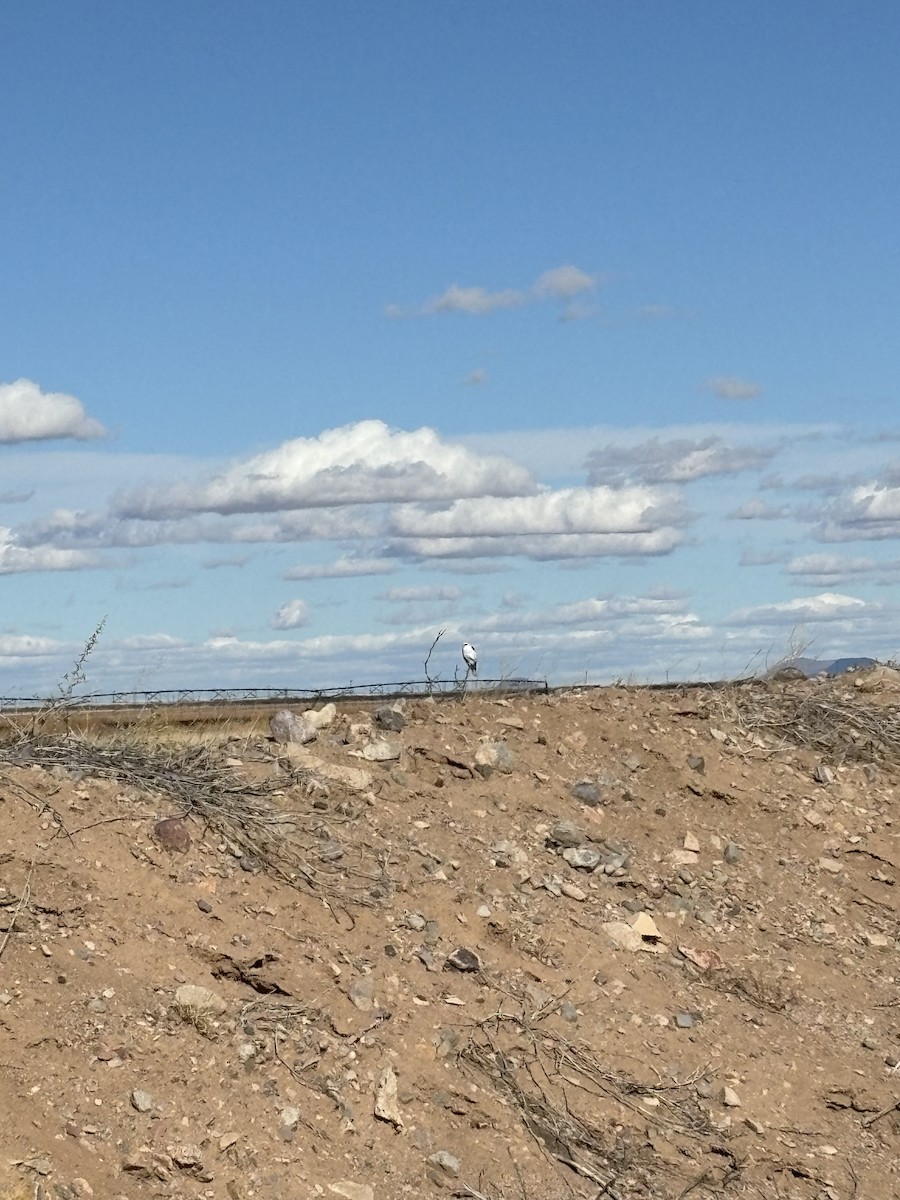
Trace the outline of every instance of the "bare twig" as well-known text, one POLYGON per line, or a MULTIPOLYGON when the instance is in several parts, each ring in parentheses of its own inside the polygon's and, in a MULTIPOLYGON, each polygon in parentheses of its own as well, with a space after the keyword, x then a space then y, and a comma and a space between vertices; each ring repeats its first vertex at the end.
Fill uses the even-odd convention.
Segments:
POLYGON ((433 677, 429 674, 428 665, 433 652, 438 642, 447 630, 442 628, 438 632, 429 650, 424 663, 424 673, 429 686, 432 686, 439 681, 438 677, 433 677))
POLYGON ((30 899, 30 886, 35 864, 35 857, 32 857, 20 898, 14 911, 0 946, 0 958, 1 958, 12 934, 17 920, 23 909, 30 899))
POLYGON ((879 1120, 897 1110, 900 1109, 900 1097, 898 1097, 888 1106, 878 1112, 866 1117, 862 1118, 861 1123, 863 1127, 867 1128, 879 1120))

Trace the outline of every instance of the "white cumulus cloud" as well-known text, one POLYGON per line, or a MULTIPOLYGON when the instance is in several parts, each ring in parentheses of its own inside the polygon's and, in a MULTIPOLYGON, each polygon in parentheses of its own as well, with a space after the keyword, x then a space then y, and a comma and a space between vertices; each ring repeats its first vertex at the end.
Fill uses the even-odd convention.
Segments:
POLYGON ((14 443, 38 440, 59 439, 85 440, 105 436, 106 431, 100 423, 87 415, 81 402, 71 395, 57 392, 43 392, 36 383, 24 378, 10 383, 0 384, 0 443, 14 443))
POLYGON ((88 553, 78 550, 60 549, 49 545, 27 546, 20 544, 12 530, 0 526, 0 574, 8 574, 45 571, 61 571, 85 569, 99 566, 98 561, 88 553))
POLYGON ((199 512, 226 514, 321 508, 342 505, 445 500, 471 496, 512 496, 534 492, 537 486, 528 470, 507 458, 479 455, 457 443, 445 442, 434 430, 425 427, 412 431, 393 430, 381 421, 371 420, 327 431, 314 438, 298 438, 235 464, 205 482, 142 488, 117 496, 115 505, 118 515, 153 520, 199 512))

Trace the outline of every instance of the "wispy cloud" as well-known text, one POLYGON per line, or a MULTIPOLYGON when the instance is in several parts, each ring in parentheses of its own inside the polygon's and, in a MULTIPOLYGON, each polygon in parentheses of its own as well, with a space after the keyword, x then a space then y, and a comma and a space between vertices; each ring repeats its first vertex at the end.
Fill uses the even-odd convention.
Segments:
POLYGON ((378 594, 377 598, 390 603, 433 602, 456 602, 462 597, 462 591, 458 586, 422 585, 419 586, 395 587, 378 594))
POLYGON ((709 476, 735 474, 749 470, 758 470, 767 465, 778 452, 777 446, 729 445, 720 437, 710 436, 702 439, 677 439, 662 441, 655 437, 635 444, 607 443, 588 454, 589 483, 619 483, 633 477, 651 483, 684 483, 709 476))
POLYGON ((55 392, 43 392, 38 384, 23 378, 10 383, 0 384, 0 443, 15 443, 40 440, 59 439, 86 440, 106 436, 106 431, 100 423, 87 415, 81 402, 71 395, 55 392))
POLYGON ((306 564, 288 568, 281 577, 287 580, 300 580, 311 581, 362 576, 376 576, 392 574, 397 570, 397 563, 377 558, 357 558, 345 556, 330 563, 320 564, 306 564))
POLYGON ((730 519, 751 520, 778 520, 786 518, 789 514, 789 506, 781 506, 771 505, 757 497, 746 500, 735 509, 727 514, 730 519))
POLYGON ((704 384, 704 390, 711 392, 717 398, 727 400, 750 400, 759 396, 762 389, 758 383, 733 376, 714 376, 707 379, 704 384))
POLYGON ((814 596, 799 598, 762 606, 741 608, 731 615, 731 620, 738 624, 783 624, 786 618, 799 622, 829 621, 838 618, 842 619, 860 614, 866 610, 867 604, 863 599, 839 593, 823 592, 814 596))
POLYGON ((499 311, 519 308, 532 303, 551 300, 570 302, 576 297, 591 291, 598 285, 598 278, 571 264, 566 264, 543 272, 529 288, 508 288, 493 290, 478 285, 465 287, 454 282, 440 294, 409 310, 395 304, 387 305, 386 314, 391 317, 416 316, 430 316, 459 313, 475 316, 487 316, 499 311))
POLYGON ((311 620, 311 615, 309 607, 303 599, 294 599, 281 605, 271 619, 270 624, 272 628, 279 630, 288 630, 307 626, 311 620))
POLYGON ((477 368, 468 374, 463 381, 466 386, 478 386, 484 384, 488 378, 488 372, 482 368, 477 368))

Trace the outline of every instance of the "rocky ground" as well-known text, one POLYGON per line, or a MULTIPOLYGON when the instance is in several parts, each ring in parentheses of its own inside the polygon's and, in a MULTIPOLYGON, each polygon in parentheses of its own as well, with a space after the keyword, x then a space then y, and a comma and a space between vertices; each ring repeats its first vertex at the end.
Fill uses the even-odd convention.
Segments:
POLYGON ((123 730, 70 735, 10 727, 0 753, 0 1200, 173 1197, 219 1200, 375 1200, 449 1196, 489 1200, 669 1200, 715 1196, 794 1200, 886 1200, 900 1193, 900 968, 898 964, 900 727, 897 677, 882 669, 842 680, 560 693, 338 704, 277 730, 306 743, 273 741, 266 714, 177 725, 158 715, 123 730))

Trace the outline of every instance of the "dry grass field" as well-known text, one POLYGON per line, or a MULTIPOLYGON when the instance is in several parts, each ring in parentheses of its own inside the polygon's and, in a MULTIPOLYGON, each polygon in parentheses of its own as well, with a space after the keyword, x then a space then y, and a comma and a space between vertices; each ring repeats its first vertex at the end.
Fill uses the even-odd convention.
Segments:
POLYGON ((655 689, 609 688, 550 693, 318 705, 318 735, 304 746, 272 740, 269 705, 64 713, 46 720, 8 713, 0 740, 0 1200, 173 1197, 216 1200, 395 1200, 435 1195, 483 1200, 661 1200, 753 1197, 757 1200, 889 1200, 900 1192, 900 965, 897 958, 900 857, 900 689, 895 673, 879 670, 836 680, 655 689))

